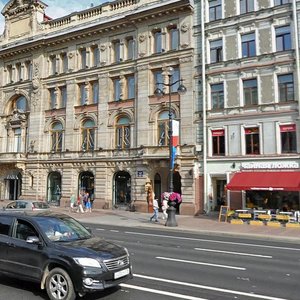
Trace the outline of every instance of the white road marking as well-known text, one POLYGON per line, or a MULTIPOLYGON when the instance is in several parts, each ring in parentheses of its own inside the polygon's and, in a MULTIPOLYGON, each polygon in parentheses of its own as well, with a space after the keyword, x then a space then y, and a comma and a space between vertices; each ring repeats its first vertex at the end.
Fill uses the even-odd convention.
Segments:
POLYGON ((200 248, 196 248, 194 249, 198 251, 213 252, 218 253, 231 254, 243 256, 248 256, 262 258, 267 258, 271 259, 273 257, 271 256, 262 255, 247 253, 236 252, 226 251, 210 249, 200 248))
POLYGON ((110 230, 110 232, 113 232, 118 233, 120 231, 118 230, 110 230))
POLYGON ((196 284, 189 283, 180 281, 176 281, 162 278, 154 277, 143 275, 137 274, 133 274, 134 277, 156 281, 164 282, 173 284, 178 285, 186 286, 196 288, 225 293, 230 294, 245 296, 253 298, 268 300, 286 300, 288 299, 257 294, 249 293, 233 290, 214 287, 196 284))
POLYGON ((180 294, 169 292, 164 291, 160 290, 153 289, 137 286, 126 284, 122 284, 124 283, 120 284, 121 287, 126 288, 133 289, 156 294, 168 296, 175 298, 185 299, 190 300, 209 300, 207 299, 196 297, 180 294))
POLYGON ((97 231, 105 231, 105 229, 100 228, 96 228, 97 231))
POLYGON ((199 265, 203 265, 215 267, 224 268, 230 269, 241 270, 245 271, 246 269, 246 268, 230 266, 226 265, 214 264, 201 262, 191 261, 186 260, 178 259, 163 257, 155 257, 158 259, 172 261, 186 263, 199 265))
POLYGON ((194 238, 190 238, 179 236, 173 236, 157 234, 151 234, 136 232, 131 232, 127 231, 124 233, 129 234, 147 236, 151 236, 156 237, 173 239, 186 240, 204 242, 216 243, 225 244, 236 245, 252 247, 256 247, 274 249, 285 250, 296 251, 300 251, 300 248, 293 248, 285 247, 273 246, 257 244, 241 243, 225 241, 214 240, 204 239, 194 238))

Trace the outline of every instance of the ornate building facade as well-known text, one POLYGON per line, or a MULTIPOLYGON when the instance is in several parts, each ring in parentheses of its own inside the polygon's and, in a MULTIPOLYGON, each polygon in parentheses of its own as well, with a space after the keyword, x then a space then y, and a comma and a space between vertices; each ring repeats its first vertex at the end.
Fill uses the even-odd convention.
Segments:
POLYGON ((79 195, 81 191, 88 191, 93 199, 95 207, 102 208, 123 207, 133 201, 137 211, 148 211, 148 205, 146 200, 145 185, 150 181, 157 197, 168 188, 168 121, 169 95, 173 120, 179 121, 180 142, 177 147, 176 164, 180 166, 175 184, 180 185, 184 199, 181 209, 182 213, 195 214, 199 205, 197 172, 194 167, 197 160, 195 145, 196 129, 194 83, 193 7, 189 0, 162 1, 150 0, 120 0, 93 7, 58 19, 52 19, 46 15, 46 6, 45 2, 28 0, 18 1, 10 0, 1 12, 5 18, 5 30, 0 39, 0 101, 1 117, 0 131, 1 135, 0 152, 0 199, 31 198, 45 200, 56 205, 63 205, 73 192, 79 195), (173 67, 172 83, 182 79, 187 89, 186 94, 180 96, 176 91, 177 84, 173 84, 170 91, 164 84, 168 78, 167 67, 173 67), (163 97, 159 98, 154 95, 154 90, 161 85, 164 91, 163 97))

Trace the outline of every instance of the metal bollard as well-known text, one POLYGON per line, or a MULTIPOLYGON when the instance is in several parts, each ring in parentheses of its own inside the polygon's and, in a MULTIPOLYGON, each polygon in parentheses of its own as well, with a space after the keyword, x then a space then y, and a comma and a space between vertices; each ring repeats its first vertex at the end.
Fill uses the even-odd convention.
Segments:
POLYGON ((169 203, 169 207, 167 209, 168 216, 167 221, 166 220, 165 226, 171 227, 175 227, 179 225, 177 224, 175 214, 176 216, 176 208, 174 207, 176 203, 174 201, 170 201, 169 203))

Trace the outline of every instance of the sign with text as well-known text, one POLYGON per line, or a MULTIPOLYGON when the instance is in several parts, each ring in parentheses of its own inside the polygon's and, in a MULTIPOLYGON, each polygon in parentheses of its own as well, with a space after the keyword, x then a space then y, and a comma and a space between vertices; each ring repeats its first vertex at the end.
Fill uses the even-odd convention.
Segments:
POLYGON ((299 167, 299 163, 297 162, 283 162, 276 161, 272 162, 253 162, 241 163, 241 168, 246 169, 298 169, 299 167))

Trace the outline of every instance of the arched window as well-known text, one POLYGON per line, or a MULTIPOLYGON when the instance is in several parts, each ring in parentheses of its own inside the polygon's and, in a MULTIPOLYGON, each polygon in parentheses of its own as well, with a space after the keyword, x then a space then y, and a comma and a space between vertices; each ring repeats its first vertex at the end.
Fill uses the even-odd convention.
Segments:
POLYGON ((63 130, 63 127, 61 123, 60 122, 56 122, 52 124, 51 133, 51 151, 59 152, 62 151, 63 130))
POLYGON ((82 151, 87 151, 94 150, 95 144, 95 122, 92 120, 88 119, 88 120, 83 121, 82 126, 82 142, 81 147, 82 151))
POLYGON ((116 126, 116 147, 121 149, 130 147, 130 121, 128 117, 123 116, 118 119, 116 126))
POLYGON ((14 108, 17 109, 22 112, 26 112, 27 110, 27 101, 25 97, 24 96, 20 96, 20 97, 16 99, 15 103, 14 108))
MULTIPOLYGON (((158 145, 161 146, 168 145, 169 135, 168 131, 169 129, 169 113, 168 111, 164 111, 160 113, 158 117, 158 145)), ((171 113, 172 115, 171 114, 172 119, 175 117, 173 113, 171 113)))

